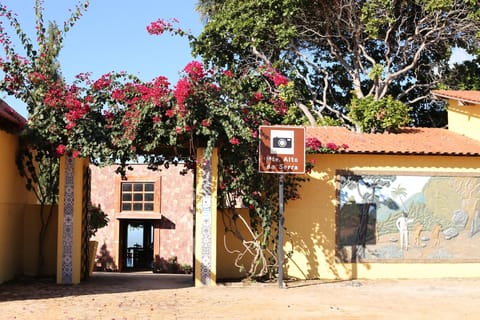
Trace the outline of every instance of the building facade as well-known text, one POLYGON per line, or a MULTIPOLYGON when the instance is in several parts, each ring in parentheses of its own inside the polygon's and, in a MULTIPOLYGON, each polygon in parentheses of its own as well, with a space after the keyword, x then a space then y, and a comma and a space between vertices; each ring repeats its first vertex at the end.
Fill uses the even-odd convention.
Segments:
POLYGON ((149 270, 161 272, 174 272, 170 268, 174 266, 193 267, 193 232, 194 200, 193 177, 192 173, 182 174, 183 166, 172 166, 168 169, 157 171, 149 170, 146 165, 132 165, 133 170, 127 172, 126 179, 122 179, 120 175, 115 173, 117 166, 99 167, 91 166, 91 200, 93 205, 99 205, 104 212, 108 214, 109 222, 107 226, 99 230, 94 239, 99 242, 97 251, 96 270, 122 271, 149 270))
MULTIPOLYGON (((460 277, 480 277, 480 136, 478 123, 480 118, 480 92, 452 91, 436 91, 435 95, 449 100, 449 129, 433 128, 405 128, 398 133, 369 134, 352 132, 342 127, 307 127, 307 138, 317 138, 323 143, 347 144, 348 149, 334 154, 308 154, 306 160, 315 164, 301 187, 299 199, 290 201, 285 206, 285 233, 283 247, 285 254, 284 277, 298 279, 417 278, 460 277)), ((233 258, 223 246, 225 238, 230 252, 242 249, 242 244, 236 239, 221 232, 223 228, 219 217, 217 245, 218 249, 217 278, 241 277, 242 273, 232 267, 233 258)))

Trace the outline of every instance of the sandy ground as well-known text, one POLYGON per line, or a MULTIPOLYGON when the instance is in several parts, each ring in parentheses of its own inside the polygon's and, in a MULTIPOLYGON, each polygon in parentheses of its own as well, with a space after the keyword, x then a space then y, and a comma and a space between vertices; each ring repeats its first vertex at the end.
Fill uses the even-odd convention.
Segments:
POLYGON ((25 281, 0 285, 0 319, 476 319, 480 318, 480 279, 382 280, 329 282, 315 281, 288 282, 286 288, 280 289, 277 283, 244 285, 239 283, 199 288, 192 287, 192 276, 143 273, 128 274, 112 273, 95 273, 90 280, 79 285, 56 285, 48 281, 38 282, 25 281))

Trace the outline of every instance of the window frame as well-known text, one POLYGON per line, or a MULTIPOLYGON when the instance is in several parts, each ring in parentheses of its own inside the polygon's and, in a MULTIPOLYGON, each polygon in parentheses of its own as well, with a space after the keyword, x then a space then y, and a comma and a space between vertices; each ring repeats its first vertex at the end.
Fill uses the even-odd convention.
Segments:
MULTIPOLYGON (((127 176, 126 179, 121 179, 121 177, 116 177, 115 190, 115 211, 119 218, 139 218, 146 217, 144 218, 158 217, 161 213, 161 177, 149 176, 127 176), (153 211, 122 210, 122 194, 123 196, 122 187, 123 183, 153 183, 154 187, 153 198, 153 211)), ((132 198, 132 204, 134 203, 132 198)), ((134 194, 132 191, 132 196, 134 194)))

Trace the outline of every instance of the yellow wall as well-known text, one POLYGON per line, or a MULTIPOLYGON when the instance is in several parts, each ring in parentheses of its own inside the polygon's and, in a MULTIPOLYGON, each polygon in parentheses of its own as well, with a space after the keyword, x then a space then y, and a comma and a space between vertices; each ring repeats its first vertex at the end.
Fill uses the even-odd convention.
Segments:
POLYGON ((449 130, 455 132, 462 134, 475 139, 480 139, 480 105, 459 105, 459 101, 455 100, 449 100, 448 105, 448 122, 449 130))
MULTIPOLYGON (((241 279, 245 277, 246 273, 235 266, 235 259, 239 256, 240 252, 244 252, 245 248, 240 239, 232 234, 232 232, 225 232, 225 228, 235 229, 231 218, 231 214, 223 212, 219 210, 217 220, 217 228, 218 232, 217 243, 217 278, 220 280, 228 280, 241 279)), ((245 225, 239 217, 236 221, 237 231, 247 240, 251 240, 253 239, 245 225)), ((249 269, 252 259, 252 255, 248 253, 238 261, 237 264, 242 265, 249 269)), ((250 220, 248 209, 237 209, 237 213, 243 217, 248 224, 249 218, 250 220)))
MULTIPOLYGON (((23 225, 23 274, 30 276, 36 275, 38 271, 44 276, 52 276, 56 274, 57 244, 57 220, 58 208, 57 206, 53 207, 53 210, 47 230, 43 245, 44 261, 42 270, 38 270, 38 258, 39 250, 38 245, 39 241, 40 219, 40 205, 29 205, 25 207, 25 211, 23 225)), ((46 206, 43 211, 45 222, 47 219, 47 215, 49 214, 50 206, 46 206)))
POLYGON ((0 283, 12 279, 21 267, 21 255, 23 243, 22 234, 24 204, 27 199, 27 193, 22 180, 21 181, 15 164, 15 156, 18 142, 17 137, 0 130, 0 165, 2 178, 0 180, 0 249, 0 283))
POLYGON ((0 203, 0 279, 0 283, 13 279, 16 274, 18 274, 21 267, 21 256, 23 244, 22 234, 23 220, 23 205, 8 204, 0 203))
POLYGON ((360 171, 375 174, 413 174, 424 175, 430 173, 463 173, 480 174, 480 157, 421 156, 363 155, 354 155, 325 154, 307 157, 316 159, 316 165, 309 177, 310 181, 306 182, 301 189, 301 199, 287 203, 285 210, 285 224, 286 230, 284 252, 293 251, 293 255, 286 261, 285 272, 288 276, 303 279, 397 278, 471 277, 480 277, 480 263, 455 263, 453 268, 451 263, 343 263, 335 260, 335 243, 336 235, 335 228, 337 199, 335 178, 336 170, 345 170, 360 171))

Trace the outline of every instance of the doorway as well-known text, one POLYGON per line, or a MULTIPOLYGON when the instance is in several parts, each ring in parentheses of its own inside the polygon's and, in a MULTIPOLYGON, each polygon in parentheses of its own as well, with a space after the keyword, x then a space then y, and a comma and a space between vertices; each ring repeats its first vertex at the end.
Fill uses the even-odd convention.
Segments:
POLYGON ((152 265, 154 257, 154 241, 159 241, 154 238, 154 224, 152 220, 120 220, 120 245, 121 271, 131 271, 152 270, 152 265))

